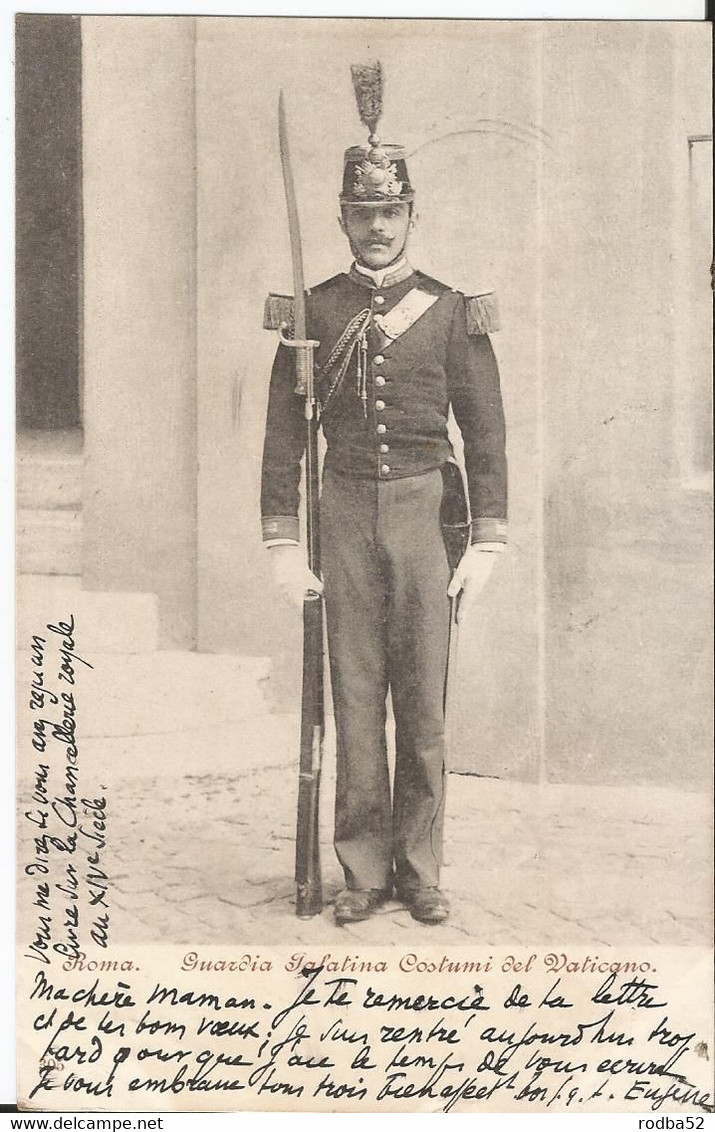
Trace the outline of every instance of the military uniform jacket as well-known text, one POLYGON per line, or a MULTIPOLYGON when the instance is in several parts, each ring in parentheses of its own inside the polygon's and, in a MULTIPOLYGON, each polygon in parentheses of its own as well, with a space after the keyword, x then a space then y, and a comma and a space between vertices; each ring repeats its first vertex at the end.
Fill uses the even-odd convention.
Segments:
MULTIPOLYGON (((506 542, 507 482, 504 420, 497 364, 487 331, 496 329, 492 296, 468 297, 407 266, 392 278, 386 274, 381 287, 354 268, 308 291, 306 305, 308 337, 320 343, 315 352, 316 387, 323 406, 321 421, 327 445, 325 467, 340 475, 381 481, 423 474, 441 466, 454 455, 446 432, 450 404, 462 435, 474 542, 506 542)), ((294 360, 290 349, 279 345, 271 377, 263 459, 261 506, 264 540, 298 539, 300 464, 307 438, 303 398, 295 392, 294 360)), ((290 309, 288 297, 272 296, 267 303, 264 326, 277 328, 290 309)))

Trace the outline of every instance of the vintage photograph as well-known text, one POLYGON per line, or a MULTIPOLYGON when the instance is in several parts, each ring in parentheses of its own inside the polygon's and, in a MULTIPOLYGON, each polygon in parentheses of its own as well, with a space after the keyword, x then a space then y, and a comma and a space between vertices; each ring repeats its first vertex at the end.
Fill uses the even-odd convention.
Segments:
MULTIPOLYGON (((712 140, 711 33, 704 23, 28 15, 16 17, 18 947, 29 983, 50 979, 56 963, 177 948, 196 969, 206 955, 242 957, 249 967, 282 946, 305 968, 327 958, 468 951, 476 960, 510 948, 639 961, 654 947, 702 955, 711 947, 712 140)), ((46 1046, 39 1080, 66 1071, 56 1049, 46 1046)))

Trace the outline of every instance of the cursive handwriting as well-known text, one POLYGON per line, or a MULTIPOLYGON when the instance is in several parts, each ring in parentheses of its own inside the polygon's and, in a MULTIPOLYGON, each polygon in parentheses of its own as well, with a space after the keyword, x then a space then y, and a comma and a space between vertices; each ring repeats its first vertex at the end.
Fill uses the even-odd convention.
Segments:
POLYGON ((183 973, 177 981, 157 982, 128 959, 69 959, 57 979, 37 971, 30 997, 38 1067, 30 1090, 33 1098, 50 1090, 67 1096, 66 1106, 102 1096, 126 1107, 166 1105, 168 1097, 185 1093, 219 1097, 233 1094, 260 1099, 260 1106, 279 1108, 289 1099, 315 1108, 405 1111, 426 1107, 447 1111, 480 1106, 538 1111, 594 1111, 610 1106, 616 1111, 711 1111, 713 1101, 701 1076, 703 1043, 696 1027, 679 1026, 665 986, 652 976, 580 971, 552 976, 540 958, 515 981, 497 965, 477 984, 458 971, 416 987, 413 973, 371 970, 363 974, 337 974, 321 965, 294 971, 292 957, 269 960, 245 955, 228 967, 224 959, 200 970, 197 953, 190 953, 194 974, 186 973, 187 955, 176 962, 183 973), (85 970, 96 973, 92 982, 81 982, 85 970))
POLYGON ((110 941, 110 873, 105 863, 108 829, 108 803, 105 784, 96 794, 83 791, 79 731, 79 674, 94 667, 78 652, 76 623, 74 615, 47 624, 42 633, 33 634, 30 643, 30 666, 27 705, 31 728, 31 745, 37 761, 31 772, 31 785, 25 817, 30 851, 24 862, 24 876, 30 879, 27 896, 35 919, 24 957, 47 966, 54 955, 77 960, 84 944, 106 949, 110 941))

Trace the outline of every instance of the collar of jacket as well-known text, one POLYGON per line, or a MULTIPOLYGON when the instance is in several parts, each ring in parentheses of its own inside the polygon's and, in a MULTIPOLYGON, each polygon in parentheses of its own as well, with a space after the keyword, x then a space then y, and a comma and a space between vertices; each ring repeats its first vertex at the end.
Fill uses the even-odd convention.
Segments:
POLYGON ((389 288, 405 281, 414 274, 414 269, 406 259, 392 271, 386 271, 380 288, 373 277, 358 270, 354 262, 351 266, 349 276, 352 281, 365 288, 373 290, 389 288))

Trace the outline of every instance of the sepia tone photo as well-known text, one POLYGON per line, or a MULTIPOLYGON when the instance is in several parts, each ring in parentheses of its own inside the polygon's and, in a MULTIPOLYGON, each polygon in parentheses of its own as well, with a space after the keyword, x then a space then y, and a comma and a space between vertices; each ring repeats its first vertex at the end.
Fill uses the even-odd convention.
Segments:
MULTIPOLYGON (((543 954, 546 974, 610 975, 601 954, 655 972, 648 955, 666 953, 671 1014, 681 1005, 710 1043, 710 1006, 695 1007, 711 964, 711 530, 712 160, 711 37, 705 24, 29 15, 16 17, 18 930, 21 1035, 52 981, 87 971, 133 971, 137 953, 182 972, 244 970, 270 978, 275 948, 300 972, 436 974, 435 987, 461 962, 479 962, 487 996, 493 955, 513 981, 543 954)), ((104 1094, 80 1084, 70 1047, 36 1049, 27 1037, 25 1103, 104 1106, 135 1053, 116 1054, 104 1094)), ((236 1100, 228 1092, 206 1106, 373 1106, 369 1086, 350 1079, 301 1093, 268 1085, 278 1059, 236 1100)), ((707 1109, 707 1064, 685 1070, 665 1105, 707 1109)), ((525 1069, 508 1101, 547 1104, 525 1069)), ((418 1104, 392 1084, 379 1100, 440 1108, 428 1082, 418 1104)), ((166 1089, 137 1087, 136 1107, 167 1102, 166 1089)), ((458 1099, 509 1106, 464 1084, 458 1099)), ((655 1020, 635 1041, 666 1044, 655 1020)), ((646 1112, 646 1088, 617 1101, 646 1112)), ((591 1002, 628 1006, 635 1000, 597 992, 591 1002)), ((474 986, 464 1010, 487 1009, 474 986)), ((654 982, 636 990, 656 1009, 654 982)))

